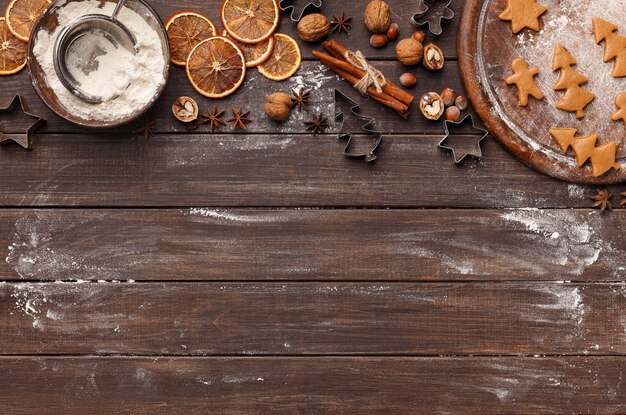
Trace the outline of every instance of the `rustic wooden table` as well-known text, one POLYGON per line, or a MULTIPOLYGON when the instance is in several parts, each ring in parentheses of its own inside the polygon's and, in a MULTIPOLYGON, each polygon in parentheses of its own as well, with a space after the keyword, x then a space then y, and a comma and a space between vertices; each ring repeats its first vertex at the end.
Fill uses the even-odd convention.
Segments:
MULTIPOLYGON (((35 95, 26 73, 1 79, 0 103, 7 103, 16 92, 26 96, 33 112, 48 118, 31 153, 13 145, 0 148, 0 255, 0 365, 0 414, 258 414, 557 413, 626 413, 623 372, 626 367, 626 250, 623 209, 604 216, 587 209, 595 189, 567 184, 533 172, 488 138, 483 159, 456 166, 438 146, 443 125, 425 122, 415 109, 408 123, 373 103, 362 101, 365 113, 375 118, 386 137, 377 162, 369 165, 342 157, 342 145, 333 134, 314 137, 302 132, 307 115, 296 113, 282 127, 266 121, 259 107, 268 93, 303 85, 314 88, 313 112, 332 112, 332 87, 349 88, 310 58, 310 47, 303 47, 306 60, 297 76, 284 84, 267 81, 252 70, 244 87, 227 101, 210 102, 195 95, 181 70, 174 67, 167 90, 150 115, 158 121, 152 140, 129 140, 133 126, 102 133, 79 129, 55 117, 35 95), (196 97, 204 110, 215 103, 226 110, 233 106, 251 109, 254 121, 248 134, 188 132, 171 117, 169 107, 180 94, 196 97)), ((338 38, 348 45, 363 50, 394 78, 404 71, 393 58, 394 47, 374 51, 360 22, 365 1, 327 1, 323 4, 326 16, 345 11, 356 18, 352 36, 338 38)), ((456 28, 462 0, 452 2, 457 16, 438 41, 449 59, 445 70, 436 76, 421 70, 416 95, 449 87, 462 90, 456 58, 456 28)), ((195 9, 217 18, 219 2, 151 0, 163 19, 180 9, 195 9)), ((414 1, 391 0, 395 19, 408 35, 414 1)), ((292 23, 283 18, 281 30, 294 34, 292 23)))

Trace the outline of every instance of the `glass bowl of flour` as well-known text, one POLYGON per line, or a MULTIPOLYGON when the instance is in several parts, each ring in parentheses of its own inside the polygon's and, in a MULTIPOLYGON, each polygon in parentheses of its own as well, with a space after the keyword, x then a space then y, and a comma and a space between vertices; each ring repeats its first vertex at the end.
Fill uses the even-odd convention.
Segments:
POLYGON ((157 13, 143 0, 127 0, 118 17, 119 21, 129 29, 137 41, 135 54, 121 47, 117 47, 104 37, 95 32, 86 34, 67 60, 69 67, 82 68, 72 73, 85 92, 106 98, 101 103, 95 104, 81 100, 64 87, 55 72, 53 51, 55 42, 62 29, 78 18, 90 14, 111 15, 116 5, 117 1, 85 0, 57 0, 47 10, 34 28, 30 43, 28 64, 33 85, 44 102, 59 116, 73 123, 90 128, 112 128, 129 123, 147 112, 164 90, 169 73, 170 52, 166 30, 157 13))

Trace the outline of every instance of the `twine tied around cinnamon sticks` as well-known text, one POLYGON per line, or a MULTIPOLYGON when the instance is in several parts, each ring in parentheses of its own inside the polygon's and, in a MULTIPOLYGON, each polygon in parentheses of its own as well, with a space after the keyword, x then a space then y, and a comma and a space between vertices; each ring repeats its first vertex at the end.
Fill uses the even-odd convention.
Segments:
POLYGON ((362 94, 367 96, 367 91, 369 87, 374 86, 378 93, 383 93, 383 88, 388 83, 382 72, 371 65, 360 51, 352 52, 354 51, 347 50, 344 55, 345 60, 356 68, 365 72, 365 74, 353 87, 362 94))
POLYGON ((351 52, 336 40, 322 42, 322 46, 327 53, 315 50, 311 53, 324 64, 348 82, 358 90, 385 106, 395 110, 403 119, 408 119, 410 106, 414 99, 413 95, 399 87, 385 77, 382 72, 372 66, 360 52, 351 52))

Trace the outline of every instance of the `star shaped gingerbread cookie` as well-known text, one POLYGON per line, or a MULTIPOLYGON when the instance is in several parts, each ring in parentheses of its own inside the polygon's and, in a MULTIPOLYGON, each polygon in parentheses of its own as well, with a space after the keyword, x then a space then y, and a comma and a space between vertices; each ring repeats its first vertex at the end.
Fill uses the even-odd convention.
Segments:
POLYGON ((539 17, 548 10, 546 7, 537 3, 535 0, 508 0, 508 6, 499 17, 502 21, 511 21, 512 31, 516 34, 525 28, 531 29, 538 32, 540 28, 539 21, 539 17))

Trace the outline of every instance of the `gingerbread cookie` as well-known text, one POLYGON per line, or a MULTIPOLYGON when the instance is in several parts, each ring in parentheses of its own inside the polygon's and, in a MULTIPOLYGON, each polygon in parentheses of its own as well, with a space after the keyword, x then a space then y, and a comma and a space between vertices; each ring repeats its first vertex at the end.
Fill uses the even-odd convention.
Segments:
POLYGON ((518 58, 513 61, 512 66, 513 74, 504 81, 509 85, 515 84, 518 88, 519 100, 519 106, 524 107, 528 105, 529 99, 529 95, 533 96, 535 99, 540 100, 544 98, 544 95, 535 82, 534 77, 541 71, 536 67, 530 68, 527 62, 522 58, 518 58))
POLYGON ((534 0, 508 0, 507 8, 500 14, 499 19, 506 21, 511 21, 512 31, 516 34, 525 28, 529 28, 535 31, 540 31, 539 17, 546 12, 547 8, 539 4, 534 0))
POLYGON ((626 93, 621 93, 616 97, 615 104, 618 109, 618 112, 613 115, 612 118, 614 121, 618 121, 622 120, 624 124, 624 125, 626 129, 626 93))
POLYGON ((608 62, 615 59, 613 74, 614 77, 622 77, 626 76, 626 37, 618 35, 616 32, 618 28, 615 24, 597 17, 593 17, 593 31, 596 43, 599 44, 604 41, 605 43, 605 47, 604 62, 608 62))
POLYGON ((573 148, 577 161, 578 167, 582 167, 589 159, 591 161, 592 173, 593 177, 600 177, 612 169, 619 170, 621 166, 616 161, 616 146, 615 142, 611 142, 598 147, 595 146, 599 137, 595 134, 578 137, 575 136, 578 130, 574 128, 552 128, 549 133, 556 139, 564 153, 568 151, 570 147, 573 148))
POLYGON ((583 89, 580 85, 584 85, 588 82, 588 78, 571 67, 577 64, 575 58, 568 52, 566 48, 557 43, 555 50, 553 65, 553 71, 561 70, 559 79, 557 83, 553 88, 556 91, 564 90, 565 94, 556 105, 557 108, 566 111, 576 113, 576 117, 580 119, 585 116, 584 108, 592 102, 596 96, 587 90, 583 89))

